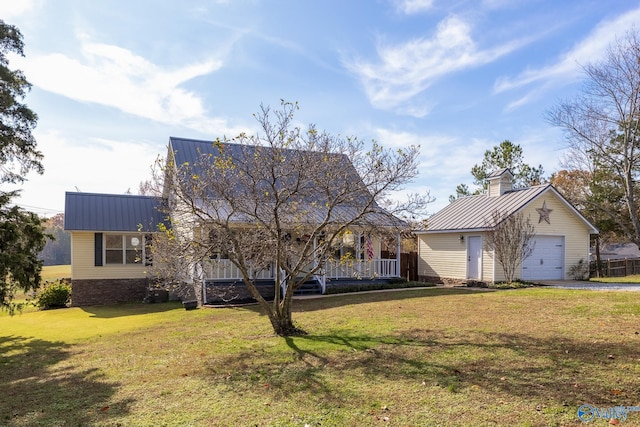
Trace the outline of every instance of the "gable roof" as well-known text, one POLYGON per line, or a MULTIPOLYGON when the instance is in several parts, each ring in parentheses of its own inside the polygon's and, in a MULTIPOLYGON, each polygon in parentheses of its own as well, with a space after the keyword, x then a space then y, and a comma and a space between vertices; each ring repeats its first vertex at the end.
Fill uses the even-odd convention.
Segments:
MULTIPOLYGON (((212 159, 222 155, 227 156, 236 164, 252 165, 256 160, 276 155, 283 164, 296 164, 296 160, 302 159, 320 165, 326 164, 326 156, 332 156, 331 165, 339 165, 341 178, 352 186, 360 186, 360 190, 363 200, 369 201, 369 191, 365 188, 361 178, 346 154, 328 154, 324 152, 281 148, 276 149, 266 146, 258 146, 225 142, 218 142, 174 137, 170 137, 169 148, 174 157, 175 167, 187 164, 190 168, 189 172, 194 175, 204 175, 202 168, 202 160, 205 159, 208 163, 212 159)), ((288 182, 284 174, 278 177, 278 184, 283 188, 292 183, 296 185, 301 183, 296 181, 298 177, 293 173, 288 182)), ((317 193, 315 193, 312 199, 307 202, 319 202, 317 193)), ((241 182, 236 182, 238 192, 242 192, 243 188, 241 182)), ((260 184, 256 183, 257 190, 260 184)), ((262 190, 271 190, 266 187, 262 190)), ((313 186, 313 182, 308 183, 313 186)))
MULTIPOLYGON (((253 162, 257 159, 272 155, 274 150, 267 146, 256 146, 224 142, 218 142, 175 137, 169 137, 169 152, 172 153, 176 169, 186 164, 190 168, 189 172, 193 175, 205 175, 201 169, 201 159, 219 157, 222 151, 235 163, 253 162)), ((370 195, 359 174, 346 154, 328 154, 333 157, 332 164, 339 165, 340 173, 340 182, 356 188, 348 202, 332 207, 331 222, 345 222, 357 215, 359 207, 370 201, 370 195)), ((314 180, 309 180, 307 190, 302 191, 301 210, 307 212, 306 218, 300 218, 296 214, 292 219, 299 222, 316 223, 321 223, 329 210, 325 207, 326 196, 315 190, 314 180)), ((404 221, 395 217, 374 203, 370 211, 362 221, 382 226, 398 226, 405 225, 404 221)), ((327 153, 316 151, 304 151, 292 149, 278 149, 277 154, 285 158, 284 163, 295 162, 297 156, 310 156, 319 165, 325 164, 327 153)), ((284 175, 278 178, 280 187, 285 188, 290 182, 299 185, 298 176, 291 174, 289 182, 284 175)), ((239 179, 235 184, 235 190, 239 196, 247 193, 239 179)), ((229 213, 224 208, 224 202, 220 202, 216 209, 224 217, 229 213)), ((244 222, 248 220, 240 214, 234 213, 233 220, 237 222, 244 222)), ((254 193, 264 193, 267 187, 261 191, 257 182, 254 193)), ((216 198, 216 194, 211 194, 212 199, 216 198)), ((183 188, 182 191, 190 191, 183 188)), ((248 193, 253 190, 249 188, 248 193)))
POLYGON ((415 232, 419 234, 426 233, 459 232, 464 231, 483 231, 487 229, 486 222, 496 210, 508 215, 515 214, 547 192, 553 192, 580 220, 586 224, 592 234, 597 234, 597 229, 583 216, 551 185, 547 184, 509 191, 499 196, 491 197, 483 195, 464 197, 456 200, 435 214, 427 220, 427 229, 415 232))
POLYGON ((157 231, 157 224, 164 223, 165 215, 161 213, 164 202, 162 198, 134 195, 120 195, 70 192, 65 192, 65 208, 64 229, 72 231, 95 231, 150 232, 157 231))
POLYGON ((509 168, 505 168, 503 169, 497 170, 493 172, 487 176, 487 179, 499 177, 507 173, 509 173, 510 177, 513 178, 514 176, 512 172, 509 168))

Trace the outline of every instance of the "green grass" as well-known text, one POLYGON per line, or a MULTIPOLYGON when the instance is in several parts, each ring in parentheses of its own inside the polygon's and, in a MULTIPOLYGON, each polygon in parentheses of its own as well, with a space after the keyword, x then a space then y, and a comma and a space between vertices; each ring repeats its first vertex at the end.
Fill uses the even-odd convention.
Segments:
POLYGON ((71 277, 71 265, 55 265, 53 266, 44 266, 41 273, 41 276, 44 281, 53 281, 58 279, 69 278, 71 277))
POLYGON ((608 283, 631 283, 635 284, 640 283, 640 275, 629 275, 631 276, 619 277, 609 277, 595 278, 591 278, 590 281, 608 283))
MULTIPOLYGON (((42 281, 41 287, 45 286, 45 282, 49 282, 65 278, 71 278, 71 265, 57 265, 55 266, 44 266, 41 273, 42 281)), ((31 296, 21 291, 15 295, 14 302, 17 303, 24 303, 31 299, 31 296)), ((38 308, 31 304, 28 304, 23 307, 22 312, 26 313, 38 311, 38 308)), ((8 312, 0 309, 0 318, 9 316, 8 312)))
MULTIPOLYGON (((254 306, 186 311, 177 304, 125 305, 66 309, 31 313, 0 319, 0 384, 5 392, 0 395, 0 426, 57 425, 153 426, 232 425, 286 426, 441 425, 453 426, 528 425, 535 426, 582 425, 575 412, 583 402, 600 406, 637 405, 640 392, 640 325, 640 292, 593 292, 538 288, 489 292, 435 288, 335 296, 295 301, 295 319, 310 335, 285 339, 273 335, 267 318, 254 306)), ((631 412, 624 425, 640 425, 640 413, 631 412)), ((593 425, 606 425, 602 419, 593 425)))

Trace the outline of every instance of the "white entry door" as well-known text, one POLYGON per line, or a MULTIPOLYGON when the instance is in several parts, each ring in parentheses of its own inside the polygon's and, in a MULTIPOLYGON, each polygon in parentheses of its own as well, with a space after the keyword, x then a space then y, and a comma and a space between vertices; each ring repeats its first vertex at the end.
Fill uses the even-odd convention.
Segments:
POLYGON ((560 280, 564 279, 564 236, 535 236, 535 247, 530 257, 524 260, 522 266, 522 280, 560 280))
POLYGON ((482 251, 482 240, 481 236, 470 236, 467 240, 467 278, 470 279, 480 280, 481 271, 482 251))

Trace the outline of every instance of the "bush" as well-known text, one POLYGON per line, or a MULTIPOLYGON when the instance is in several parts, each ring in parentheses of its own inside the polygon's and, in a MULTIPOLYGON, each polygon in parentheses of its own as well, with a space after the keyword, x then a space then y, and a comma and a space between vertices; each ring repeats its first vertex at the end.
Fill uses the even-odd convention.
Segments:
POLYGON ((569 270, 569 275, 575 280, 589 280, 589 265, 582 259, 580 259, 577 264, 572 265, 569 270))
POLYGON ((70 301, 71 297, 71 288, 69 284, 61 280, 58 280, 47 285, 36 297, 36 305, 42 309, 65 308, 70 301))
POLYGON ((392 279, 387 282, 381 281, 377 282, 338 284, 328 284, 326 290, 326 294, 338 294, 355 292, 359 292, 379 290, 383 290, 404 289, 420 287, 432 287, 437 286, 432 283, 402 280, 392 279))
POLYGON ((487 287, 493 289, 518 289, 531 287, 535 286, 530 282, 526 282, 517 279, 510 283, 502 282, 493 283, 488 285, 487 287))

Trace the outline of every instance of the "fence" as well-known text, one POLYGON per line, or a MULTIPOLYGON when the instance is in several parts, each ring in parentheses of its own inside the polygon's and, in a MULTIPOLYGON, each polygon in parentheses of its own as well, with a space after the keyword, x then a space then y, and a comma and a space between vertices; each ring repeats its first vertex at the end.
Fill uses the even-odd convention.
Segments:
MULTIPOLYGON (((602 277, 621 277, 640 274, 640 258, 632 258, 628 259, 604 260, 600 263, 602 277)), ((590 261, 590 277, 596 277, 597 273, 596 269, 597 263, 594 261, 590 261)))
POLYGON ((410 252, 408 253, 401 253, 400 262, 400 276, 404 277, 410 281, 418 281, 418 256, 417 252, 410 252))

